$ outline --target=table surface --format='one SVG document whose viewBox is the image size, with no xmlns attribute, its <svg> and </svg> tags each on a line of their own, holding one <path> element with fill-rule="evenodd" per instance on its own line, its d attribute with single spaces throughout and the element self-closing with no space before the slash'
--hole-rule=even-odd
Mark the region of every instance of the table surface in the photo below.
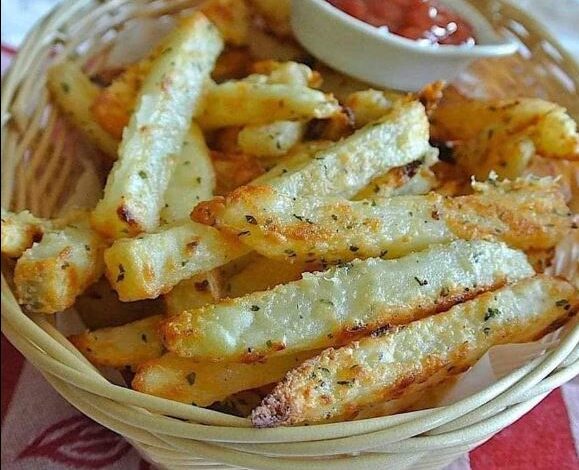
<svg viewBox="0 0 579 470">
<path fill-rule="evenodd" d="M 53 470 L 76 469 L 143 470 L 152 468 L 124 439 L 82 415 L 58 395 L 34 368 L 28 364 L 2 335 L 1 342 L 2 361 L 1 406 L 2 431 L 1 442 L 1 467 L 11 470 Z M 478 448 L 454 462 L 445 470 L 579 470 L 579 377 L 554 391 L 531 412 Z M 40 16 L 49 10 L 56 0 L 2 0 L 2 72 L 7 67 L 25 33 Z M 518 4 L 528 6 L 579 60 L 579 0 L 518 0 Z"/>
</svg>

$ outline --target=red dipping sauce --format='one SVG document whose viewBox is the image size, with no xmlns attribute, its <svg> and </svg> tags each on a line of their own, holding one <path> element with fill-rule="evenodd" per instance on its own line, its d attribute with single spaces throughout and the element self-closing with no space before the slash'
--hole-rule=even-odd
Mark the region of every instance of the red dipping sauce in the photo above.
<svg viewBox="0 0 579 470">
<path fill-rule="evenodd" d="M 327 0 L 333 6 L 362 21 L 376 27 L 386 27 L 389 32 L 411 39 L 431 44 L 455 45 L 468 44 L 475 44 L 473 28 L 466 20 L 453 11 L 436 0 Z"/>
</svg>

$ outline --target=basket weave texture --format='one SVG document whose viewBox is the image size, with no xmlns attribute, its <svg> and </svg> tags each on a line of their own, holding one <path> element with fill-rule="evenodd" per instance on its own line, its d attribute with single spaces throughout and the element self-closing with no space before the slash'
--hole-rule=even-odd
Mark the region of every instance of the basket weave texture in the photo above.
<svg viewBox="0 0 579 470">
<path fill-rule="evenodd" d="M 450 406 L 361 421 L 304 427 L 257 430 L 251 428 L 248 420 L 139 393 L 110 383 L 73 347 L 46 316 L 24 314 L 12 295 L 10 266 L 3 266 L 2 285 L 2 331 L 65 399 L 94 420 L 124 436 L 148 458 L 162 468 L 229 468 L 337 470 L 344 469 L 437 469 L 483 442 L 530 410 L 550 392 L 579 373 L 579 325 L 572 326 L 557 346 L 535 359 L 518 358 L 518 367 L 488 388 Z M 71 130 L 50 102 L 45 75 L 48 64 L 62 56 L 72 56 L 85 66 L 94 53 L 113 43 L 120 26 L 130 19 L 175 14 L 198 3 L 191 0 L 108 0 L 67 0 L 39 22 L 31 32 L 2 83 L 1 121 L 2 131 L 2 206 L 15 210 L 30 209 L 35 215 L 48 217 L 57 213 L 77 184 L 94 153 L 69 139 Z M 497 28 L 522 42 L 522 53 L 512 57 L 475 63 L 455 84 L 466 95 L 483 98 L 535 96 L 555 101 L 567 107 L 574 119 L 579 119 L 579 66 L 537 22 L 516 8 L 497 0 L 484 0 L 475 3 Z M 577 262 L 579 247 L 572 244 L 571 262 Z"/>
</svg>

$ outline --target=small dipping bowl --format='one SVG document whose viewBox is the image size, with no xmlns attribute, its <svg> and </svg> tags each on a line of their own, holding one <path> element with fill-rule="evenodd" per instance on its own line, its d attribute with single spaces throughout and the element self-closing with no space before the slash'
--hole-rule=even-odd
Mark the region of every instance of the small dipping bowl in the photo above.
<svg viewBox="0 0 579 470">
<path fill-rule="evenodd" d="M 475 59 L 505 56 L 515 53 L 518 47 L 516 43 L 500 36 L 478 10 L 463 0 L 445 0 L 440 3 L 448 7 L 465 19 L 473 27 L 476 45 L 429 45 L 394 34 L 366 23 L 338 9 L 325 0 L 293 0 L 291 21 L 295 37 L 314 56 L 328 65 L 346 74 L 376 86 L 406 91 L 417 91 L 427 84 L 439 80 L 452 80 Z"/>
</svg>

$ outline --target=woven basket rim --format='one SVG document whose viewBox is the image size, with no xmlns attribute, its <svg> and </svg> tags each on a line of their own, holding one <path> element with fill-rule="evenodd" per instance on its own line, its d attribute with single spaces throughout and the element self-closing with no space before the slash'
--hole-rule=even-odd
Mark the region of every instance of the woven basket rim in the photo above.
<svg viewBox="0 0 579 470">
<path fill-rule="evenodd" d="M 289 456 L 319 456 L 321 451 L 328 456 L 363 450 L 377 446 L 384 452 L 410 454 L 436 448 L 450 448 L 454 445 L 478 443 L 520 417 L 534 406 L 552 390 L 579 374 L 579 324 L 572 325 L 558 346 L 510 373 L 482 391 L 448 406 L 384 417 L 349 422 L 260 430 L 251 429 L 249 420 L 148 395 L 110 383 L 90 364 L 46 318 L 38 315 L 27 316 L 17 304 L 4 274 L 2 274 L 2 331 L 15 346 L 47 379 L 60 393 L 98 422 L 114 429 L 140 429 L 144 434 L 135 433 L 137 443 L 150 438 L 150 445 L 158 445 L 159 434 L 173 438 L 173 447 L 234 465 L 270 468 L 266 455 Z M 90 7 L 113 9 L 126 4 L 149 4 L 148 0 L 111 0 L 104 4 L 96 0 L 65 0 L 34 26 L 2 81 L 1 119 L 3 148 L 2 157 L 2 174 L 6 160 L 4 143 L 11 118 L 10 109 L 19 81 L 16 73 L 31 69 L 33 56 L 26 53 L 39 46 L 47 48 L 60 33 L 56 27 Z M 561 46 L 557 39 L 530 15 L 504 0 L 494 0 L 511 16 L 529 25 L 553 46 L 569 67 L 575 88 L 579 90 L 579 62 Z M 210 448 L 192 447 L 202 441 L 212 443 L 220 454 L 218 459 Z M 371 454 L 355 457 L 370 467 L 376 464 Z M 335 459 L 326 461 L 334 465 L 318 468 L 348 468 Z M 189 0 L 174 0 L 173 5 L 189 5 Z M 3 202 L 9 195 L 10 188 L 1 190 Z M 276 460 L 276 468 L 286 468 L 280 461 Z M 414 437 L 427 431 L 432 431 L 428 436 Z M 321 441 L 328 447 L 319 450 Z M 235 456 L 238 451 L 243 453 L 243 458 Z M 114 411 L 105 412 L 107 407 Z"/>
</svg>

